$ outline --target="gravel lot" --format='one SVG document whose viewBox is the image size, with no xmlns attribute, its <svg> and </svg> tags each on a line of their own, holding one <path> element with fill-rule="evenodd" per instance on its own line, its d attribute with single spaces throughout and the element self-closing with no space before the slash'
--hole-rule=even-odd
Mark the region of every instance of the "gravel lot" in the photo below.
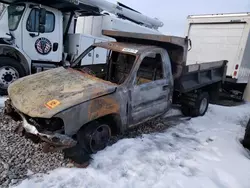
<svg viewBox="0 0 250 188">
<path fill-rule="evenodd" d="M 0 110 L 0 172 L 0 187 L 7 187 L 18 184 L 24 179 L 34 174 L 41 173 L 45 173 L 51 170 L 53 170 L 59 167 L 73 167 L 74 165 L 69 159 L 65 159 L 63 152 L 43 153 L 41 144 L 35 144 L 31 141 L 13 132 L 18 125 L 18 123 L 3 115 L 1 108 Z M 171 119 L 164 121 L 159 118 L 148 122 L 136 128 L 135 128 L 124 134 L 113 137 L 112 138 L 109 144 L 111 145 L 115 143 L 119 140 L 123 138 L 132 138 L 140 136 L 150 133 L 163 131 L 170 126 L 169 124 L 177 123 L 176 119 L 171 123 Z"/>
<path fill-rule="evenodd" d="M 47 153 L 43 153 L 41 144 L 35 144 L 31 141 L 14 133 L 14 131 L 18 123 L 11 120 L 3 114 L 1 109 L 0 116 L 0 177 L 0 187 L 8 187 L 9 185 L 13 185 L 19 182 L 23 179 L 35 173 L 45 173 L 56 168 L 64 166 L 71 166 L 69 160 L 65 160 L 62 152 Z"/>
</svg>

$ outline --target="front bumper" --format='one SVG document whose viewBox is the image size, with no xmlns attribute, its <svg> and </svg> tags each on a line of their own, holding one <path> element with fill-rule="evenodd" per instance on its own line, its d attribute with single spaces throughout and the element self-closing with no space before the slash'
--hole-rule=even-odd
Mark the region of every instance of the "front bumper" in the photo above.
<svg viewBox="0 0 250 188">
<path fill-rule="evenodd" d="M 21 123 L 18 128 L 19 132 L 24 130 L 26 134 L 27 133 L 30 134 L 34 139 L 34 137 L 40 139 L 40 140 L 45 142 L 54 147 L 61 148 L 63 149 L 70 148 L 76 145 L 77 143 L 75 140 L 68 136 L 67 135 L 49 131 L 39 132 L 35 125 L 33 125 L 27 121 L 27 119 L 24 114 L 23 114 L 14 108 L 12 104 L 10 99 L 7 99 L 5 102 L 4 113 L 12 118 L 13 120 L 18 121 L 22 121 L 22 125 Z M 33 139 L 32 139 L 33 141 L 35 140 Z"/>
</svg>

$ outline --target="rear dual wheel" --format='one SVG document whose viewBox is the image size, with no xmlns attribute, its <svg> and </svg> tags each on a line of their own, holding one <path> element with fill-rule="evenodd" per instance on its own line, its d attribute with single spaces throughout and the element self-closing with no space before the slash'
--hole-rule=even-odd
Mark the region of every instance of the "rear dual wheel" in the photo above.
<svg viewBox="0 0 250 188">
<path fill-rule="evenodd" d="M 209 94 L 206 92 L 202 92 L 204 93 L 199 94 L 197 98 L 195 98 L 194 106 L 189 106 L 184 104 L 181 108 L 183 115 L 188 116 L 196 117 L 200 116 L 204 116 L 207 111 L 209 103 Z"/>
</svg>

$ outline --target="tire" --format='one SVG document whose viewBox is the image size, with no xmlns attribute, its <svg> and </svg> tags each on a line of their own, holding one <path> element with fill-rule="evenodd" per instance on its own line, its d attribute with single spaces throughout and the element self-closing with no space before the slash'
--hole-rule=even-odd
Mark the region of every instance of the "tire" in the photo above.
<svg viewBox="0 0 250 188">
<path fill-rule="evenodd" d="M 7 91 L 9 85 L 16 80 L 27 75 L 26 74 L 24 67 L 21 64 L 21 63 L 14 59 L 9 57 L 0 56 L 0 95 L 6 95 L 8 94 Z"/>
<path fill-rule="evenodd" d="M 209 103 L 209 94 L 206 92 L 201 93 L 197 98 L 196 97 L 195 106 L 189 110 L 191 111 L 190 113 L 192 117 L 204 116 L 207 111 Z"/>
<path fill-rule="evenodd" d="M 245 147 L 250 150 L 250 118 L 247 125 L 248 126 L 246 126 L 244 138 L 242 143 L 244 147 Z"/>
<path fill-rule="evenodd" d="M 78 132 L 76 136 L 77 136 L 77 140 L 79 144 L 86 152 L 90 154 L 95 153 L 105 148 L 107 145 L 110 139 L 111 135 L 111 130 L 109 126 L 107 124 L 96 121 L 94 121 L 90 123 L 85 127 L 81 128 Z"/>
<path fill-rule="evenodd" d="M 185 116 L 190 116 L 191 114 L 190 107 L 186 106 L 187 105 L 182 105 L 181 108 L 182 114 Z"/>
</svg>

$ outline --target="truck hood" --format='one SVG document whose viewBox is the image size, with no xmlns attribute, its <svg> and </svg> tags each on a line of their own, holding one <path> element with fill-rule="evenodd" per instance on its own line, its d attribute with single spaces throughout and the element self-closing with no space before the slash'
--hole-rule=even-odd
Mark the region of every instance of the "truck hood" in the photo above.
<svg viewBox="0 0 250 188">
<path fill-rule="evenodd" d="M 11 84 L 8 88 L 8 93 L 14 107 L 19 111 L 31 117 L 50 118 L 61 111 L 76 105 L 101 96 L 111 93 L 115 91 L 118 85 L 100 79 L 90 75 L 70 68 L 66 68 L 60 67 L 32 75 L 21 78 Z"/>
</svg>

